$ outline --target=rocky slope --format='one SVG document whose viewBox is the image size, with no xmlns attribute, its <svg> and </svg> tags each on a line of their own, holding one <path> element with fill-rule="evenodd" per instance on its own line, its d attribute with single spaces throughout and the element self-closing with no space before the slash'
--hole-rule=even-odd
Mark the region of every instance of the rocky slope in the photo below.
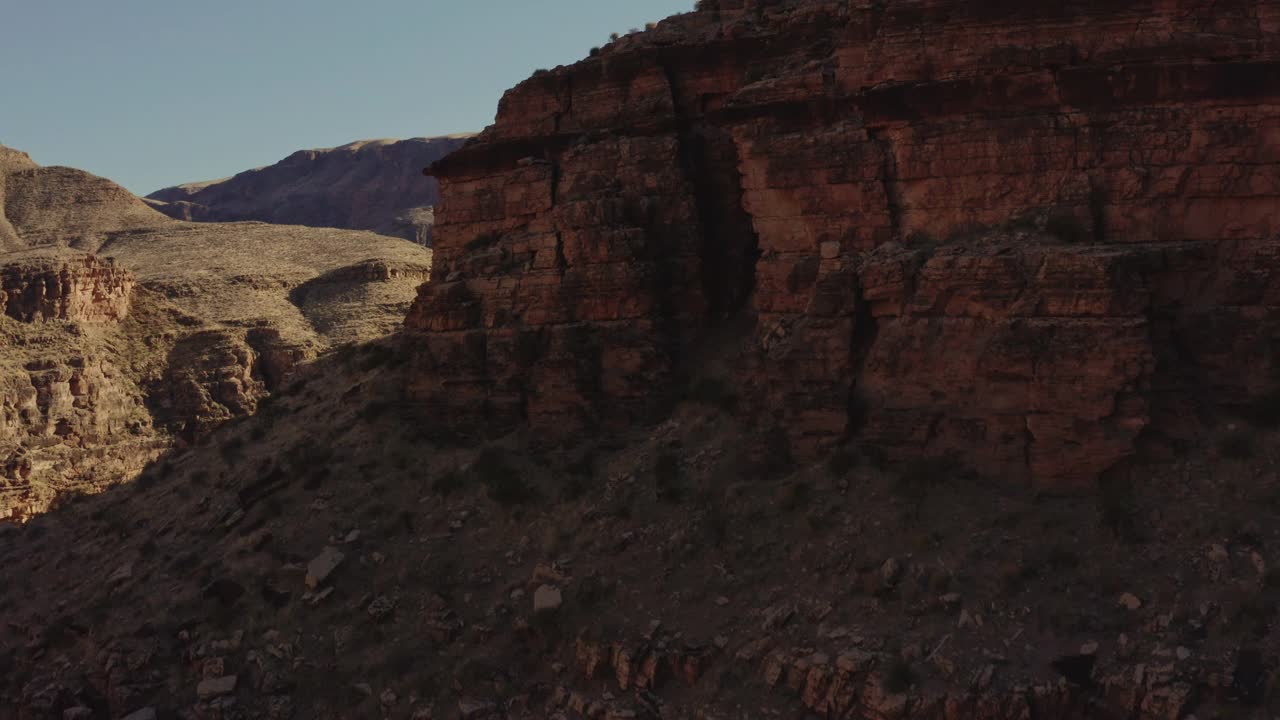
<svg viewBox="0 0 1280 720">
<path fill-rule="evenodd" d="M 427 278 L 431 252 L 408 242 L 364 232 L 244 223 L 209 225 L 179 222 L 161 215 L 114 183 L 70 168 L 41 168 L 21 153 L 0 146 L 0 371 L 0 519 L 23 519 L 44 511 L 69 492 L 96 492 L 132 477 L 174 442 L 189 442 L 228 419 L 252 413 L 261 399 L 280 386 L 298 363 L 338 345 L 383 336 L 398 326 L 416 287 Z"/>
<path fill-rule="evenodd" d="M 846 0 L 718 0 L 620 41 L 581 63 L 536 75 L 504 96 L 495 126 L 433 168 L 444 199 L 436 213 L 436 268 L 407 321 L 417 345 L 412 393 L 456 431 L 529 426 L 556 437 L 646 417 L 678 391 L 704 346 L 726 326 L 750 325 L 733 378 L 764 425 L 778 428 L 793 456 L 805 459 L 851 439 L 892 460 L 941 457 L 982 476 L 1058 490 L 1085 488 L 1143 448 L 1166 451 L 1270 400 L 1278 388 L 1272 362 L 1279 315 L 1274 285 L 1280 228 L 1280 84 L 1280 5 L 1270 0 L 1203 4 L 1161 0 L 1085 3 L 850 2 Z"/>
<path fill-rule="evenodd" d="M 1101 499 L 1055 498 L 974 482 L 941 467 L 905 475 L 841 453 L 823 463 L 793 467 L 742 452 L 755 438 L 730 396 L 707 392 L 674 408 L 664 421 L 550 453 L 538 449 L 538 432 L 518 432 L 484 448 L 440 445 L 419 426 L 402 390 L 413 372 L 399 343 L 383 340 L 302 365 L 285 389 L 252 416 L 221 427 L 152 464 L 136 483 L 65 503 L 24 526 L 0 531 L 0 719 L 369 718 L 464 720 L 856 718 L 933 720 L 1268 718 L 1279 715 L 1280 501 L 1272 472 L 1279 457 L 1276 431 L 1252 431 L 1252 446 L 1208 444 L 1110 489 Z"/>
<path fill-rule="evenodd" d="M 273 165 L 244 172 L 223 180 L 182 185 L 157 191 L 145 198 L 154 208 L 172 217 L 188 221 L 209 222 L 252 220 L 283 224 L 369 230 L 386 235 L 402 237 L 424 245 L 431 245 L 432 207 L 439 201 L 435 181 L 423 182 L 420 169 L 460 147 L 470 136 L 460 135 L 447 137 L 360 141 L 329 149 L 299 151 Z"/>
</svg>

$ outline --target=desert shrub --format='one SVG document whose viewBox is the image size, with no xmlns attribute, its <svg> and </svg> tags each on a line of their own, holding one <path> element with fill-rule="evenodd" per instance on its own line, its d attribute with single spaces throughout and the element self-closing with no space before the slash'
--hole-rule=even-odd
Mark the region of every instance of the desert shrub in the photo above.
<svg viewBox="0 0 1280 720">
<path fill-rule="evenodd" d="M 952 244 L 969 242 L 984 235 L 992 230 L 992 226 L 971 222 L 956 225 L 951 229 L 946 238 L 947 243 Z"/>
<path fill-rule="evenodd" d="M 790 442 L 785 430 L 780 427 L 775 427 L 765 434 L 763 441 L 763 464 L 766 474 L 773 475 L 782 474 L 792 467 L 793 463 L 790 448 Z"/>
<path fill-rule="evenodd" d="M 588 485 L 584 476 L 575 474 L 570 474 L 565 476 L 562 482 L 561 487 L 560 497 L 562 501 L 569 502 L 575 501 L 581 499 L 586 493 Z"/>
<path fill-rule="evenodd" d="M 945 481 L 948 475 L 947 464 L 944 460 L 937 458 L 916 458 L 906 464 L 895 478 L 892 489 L 897 498 L 919 504 L 924 500 L 932 487 Z"/>
<path fill-rule="evenodd" d="M 1246 633 L 1262 638 L 1268 633 L 1271 623 L 1277 612 L 1277 606 L 1266 598 L 1264 593 L 1255 591 L 1245 592 L 1227 603 L 1222 614 L 1231 629 Z"/>
<path fill-rule="evenodd" d="M 386 659 L 386 666 L 396 678 L 403 678 L 409 674 L 418 667 L 424 654 L 422 646 L 414 642 L 403 642 L 393 647 Z"/>
<path fill-rule="evenodd" d="M 1269 429 L 1280 427 L 1280 389 L 1276 389 L 1257 398 L 1249 404 L 1245 411 L 1246 418 L 1256 426 Z"/>
<path fill-rule="evenodd" d="M 490 498 L 501 505 L 507 506 L 527 504 L 536 500 L 541 496 L 538 490 L 527 482 L 516 469 L 512 468 L 504 452 L 496 448 L 487 448 L 482 451 L 473 464 L 472 471 L 487 489 Z"/>
<path fill-rule="evenodd" d="M 465 486 L 465 480 L 462 473 L 455 470 L 451 470 L 437 477 L 432 483 L 432 490 L 436 493 L 442 496 L 447 497 Z"/>
<path fill-rule="evenodd" d="M 359 369 L 366 372 L 382 367 L 392 367 L 400 365 L 407 361 L 407 355 L 388 345 L 380 343 L 372 343 L 361 348 L 362 357 L 358 365 Z"/>
<path fill-rule="evenodd" d="M 277 418 L 283 414 L 281 404 L 277 395 L 268 395 L 258 399 L 257 410 L 258 414 L 269 419 L 273 419 Z"/>
<path fill-rule="evenodd" d="M 827 459 L 826 468 L 828 475 L 834 478 L 843 477 L 858 466 L 861 461 L 861 456 L 855 448 L 846 446 L 836 450 Z"/>
<path fill-rule="evenodd" d="M 1060 546 L 1052 546 L 1046 554 L 1046 563 L 1050 569 L 1060 572 L 1075 570 L 1079 567 L 1081 561 L 1079 555 L 1073 550 Z"/>
<path fill-rule="evenodd" d="M 362 423 L 373 423 L 384 418 L 389 414 L 387 412 L 390 408 L 390 402 L 383 400 L 372 400 L 368 404 L 361 408 L 358 417 Z"/>
<path fill-rule="evenodd" d="M 277 518 L 283 515 L 285 508 L 283 502 L 279 497 L 272 495 L 263 500 L 260 504 L 259 515 L 264 519 L 270 519 Z"/>
<path fill-rule="evenodd" d="M 404 510 L 399 513 L 400 524 L 406 534 L 412 535 L 415 531 L 415 515 L 412 511 Z"/>
<path fill-rule="evenodd" d="M 326 466 L 317 468 L 310 473 L 303 482 L 303 488 L 309 490 L 313 490 L 322 486 L 328 478 L 331 472 L 330 467 Z"/>
<path fill-rule="evenodd" d="M 916 683 L 916 673 L 910 662 L 898 656 L 889 664 L 885 676 L 885 689 L 892 693 L 898 694 L 905 693 Z"/>
<path fill-rule="evenodd" d="M 71 490 L 58 494 L 55 498 L 51 506 L 51 510 L 63 511 L 72 510 L 83 505 L 88 500 L 90 496 L 86 493 L 80 490 Z"/>
<path fill-rule="evenodd" d="M 614 583 L 607 581 L 596 575 L 589 575 L 576 584 L 575 597 L 579 605 L 584 608 L 593 608 L 609 597 L 615 590 Z"/>
<path fill-rule="evenodd" d="M 703 523 L 715 546 L 720 547 L 728 536 L 729 518 L 722 504 L 713 500 L 703 503 Z"/>
<path fill-rule="evenodd" d="M 726 412 L 733 412 L 738 406 L 738 397 L 726 383 L 716 378 L 699 378 L 690 385 L 687 394 L 687 400 L 694 403 L 720 409 Z"/>
<path fill-rule="evenodd" d="M 134 489 L 140 493 L 156 486 L 160 480 L 169 477 L 172 471 L 172 468 L 168 461 L 164 460 L 157 464 L 152 466 L 139 475 L 134 482 Z"/>
<path fill-rule="evenodd" d="M 674 453 L 664 452 L 657 458 L 653 470 L 658 499 L 664 502 L 675 504 L 682 501 L 686 493 L 684 478 L 679 458 Z"/>
<path fill-rule="evenodd" d="M 779 491 L 779 504 L 782 509 L 788 511 L 794 511 L 807 505 L 812 498 L 813 490 L 811 483 L 803 481 L 795 481 L 783 485 Z"/>
<path fill-rule="evenodd" d="M 502 234 L 497 231 L 490 231 L 478 235 L 466 244 L 465 249 L 466 252 L 475 252 L 489 248 L 498 244 L 502 238 Z"/>
<path fill-rule="evenodd" d="M 234 436 L 225 441 L 222 445 L 220 449 L 222 456 L 226 462 L 231 463 L 235 461 L 240 455 L 244 446 L 244 439 L 238 436 Z"/>
<path fill-rule="evenodd" d="M 629 492 L 622 492 L 613 498 L 608 507 L 608 515 L 616 519 L 624 520 L 631 519 L 633 515 L 633 510 L 634 498 Z"/>
<path fill-rule="evenodd" d="M 1038 231 L 1039 228 L 1033 212 L 1016 216 L 1012 218 L 1003 225 L 1002 229 L 1014 232 L 1025 232 L 1029 233 Z"/>
<path fill-rule="evenodd" d="M 1100 484 L 1098 498 L 1100 519 L 1103 526 L 1119 536 L 1128 538 L 1132 536 L 1136 528 L 1137 503 L 1131 483 L 1122 478 L 1104 478 Z"/>
<path fill-rule="evenodd" d="M 193 570 L 200 565 L 200 557 L 194 553 L 189 552 L 181 555 L 174 559 L 170 565 L 173 570 L 179 572 L 188 572 Z"/>
<path fill-rule="evenodd" d="M 1240 460 L 1252 458 L 1256 452 L 1253 436 L 1242 430 L 1235 430 L 1227 433 L 1219 440 L 1218 447 L 1219 453 L 1225 458 Z"/>
<path fill-rule="evenodd" d="M 301 442 L 289 451 L 288 460 L 298 474 L 313 472 L 328 465 L 333 456 L 333 449 L 314 440 L 308 439 Z"/>
<path fill-rule="evenodd" d="M 915 230 L 907 235 L 907 244 L 911 247 L 930 247 L 937 244 L 937 240 L 928 232 L 921 230 Z"/>
<path fill-rule="evenodd" d="M 1106 218 L 1107 192 L 1101 185 L 1094 185 L 1090 190 L 1088 201 L 1089 210 L 1094 226 L 1096 239 L 1100 242 L 1106 241 Z"/>
<path fill-rule="evenodd" d="M 1263 582 L 1264 588 L 1270 591 L 1280 591 L 1280 568 L 1272 568 L 1265 574 Z"/>
<path fill-rule="evenodd" d="M 515 338 L 515 355 L 518 364 L 523 367 L 529 367 L 535 364 L 545 353 L 542 333 L 535 331 L 520 331 Z"/>
<path fill-rule="evenodd" d="M 1088 240 L 1088 230 L 1080 220 L 1073 214 L 1067 211 L 1051 213 L 1046 222 L 1046 232 L 1050 235 L 1065 243 L 1080 243 Z"/>
<path fill-rule="evenodd" d="M 595 474 L 595 455 L 593 451 L 587 451 L 566 465 L 566 472 L 561 481 L 561 499 L 565 501 L 573 501 L 581 498 L 586 493 Z"/>
</svg>

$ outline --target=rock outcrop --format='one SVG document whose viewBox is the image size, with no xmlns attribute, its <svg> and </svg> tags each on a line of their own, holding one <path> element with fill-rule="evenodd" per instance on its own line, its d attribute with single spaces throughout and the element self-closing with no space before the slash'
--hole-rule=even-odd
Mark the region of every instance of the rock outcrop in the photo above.
<svg viewBox="0 0 1280 720">
<path fill-rule="evenodd" d="M 469 135 L 447 137 L 360 141 L 329 149 L 299 151 L 273 165 L 243 172 L 225 180 L 176 186 L 153 193 L 146 198 L 153 207 L 174 218 L 200 222 L 218 222 L 252 220 L 283 224 L 368 230 L 408 239 L 423 245 L 431 245 L 432 208 L 439 200 L 435 181 L 424 182 L 419 170 L 463 145 Z"/>
<path fill-rule="evenodd" d="M 92 322 L 118 322 L 127 315 L 136 281 L 132 274 L 110 261 L 91 256 L 64 256 L 54 255 L 33 255 L 24 262 L 11 262 L 0 267 L 0 313 L 22 322 L 33 322 L 43 320 L 62 320 Z"/>
<path fill-rule="evenodd" d="M 737 383 L 798 458 L 852 440 L 892 458 L 939 457 L 986 476 L 1068 490 L 1090 482 L 1135 453 L 1142 439 L 1183 438 L 1217 415 L 1242 411 L 1277 388 L 1271 360 L 1280 319 L 1273 279 L 1280 250 L 1280 3 L 1269 0 L 1200 4 L 1169 0 L 1052 4 L 806 0 L 721 0 L 619 41 L 584 62 L 536 75 L 506 94 L 493 127 L 433 168 L 444 198 L 436 213 L 436 266 L 406 323 L 417 345 L 411 394 L 457 430 L 501 429 L 527 423 L 552 436 L 644 417 L 677 390 L 677 379 L 727 317 L 750 317 L 751 341 L 737 364 Z"/>
</svg>

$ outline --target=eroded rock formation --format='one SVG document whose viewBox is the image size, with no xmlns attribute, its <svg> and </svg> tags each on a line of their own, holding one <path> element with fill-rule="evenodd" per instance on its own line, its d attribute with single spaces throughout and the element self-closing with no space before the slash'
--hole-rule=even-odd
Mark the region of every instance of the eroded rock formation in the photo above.
<svg viewBox="0 0 1280 720">
<path fill-rule="evenodd" d="M 43 320 L 71 320 L 91 322 L 117 322 L 127 315 L 136 281 L 132 274 L 111 262 L 92 256 L 61 257 L 52 255 L 47 257 L 36 256 L 23 263 L 15 262 L 0 267 L 0 313 L 23 322 Z"/>
<path fill-rule="evenodd" d="M 642 417 L 671 393 L 690 356 L 727 316 L 749 314 L 753 339 L 736 379 L 800 458 L 851 439 L 899 458 L 939 455 L 984 475 L 1066 489 L 1091 481 L 1135 452 L 1140 437 L 1183 436 L 1217 413 L 1238 411 L 1275 387 L 1271 358 L 1280 320 L 1272 277 L 1280 244 L 1280 4 L 1269 0 L 1207 4 L 1170 0 L 1054 4 L 805 0 L 721 0 L 614 44 L 595 57 L 535 76 L 505 95 L 496 121 L 478 140 L 433 166 L 444 196 L 437 213 L 435 270 L 406 323 L 418 345 L 412 394 L 457 429 L 504 428 L 527 422 L 552 435 Z"/>
</svg>

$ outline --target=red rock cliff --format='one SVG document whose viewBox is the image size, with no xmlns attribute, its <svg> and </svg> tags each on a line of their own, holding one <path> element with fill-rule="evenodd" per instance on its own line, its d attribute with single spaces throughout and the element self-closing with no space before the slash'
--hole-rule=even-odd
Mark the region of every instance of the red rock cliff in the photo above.
<svg viewBox="0 0 1280 720">
<path fill-rule="evenodd" d="M 736 312 L 751 316 L 753 343 L 737 379 L 800 457 L 853 438 L 896 458 L 942 455 L 983 474 L 1066 488 L 1092 479 L 1134 453 L 1139 438 L 1187 435 L 1205 418 L 1241 409 L 1276 386 L 1271 357 L 1280 328 L 1280 241 L 1280 2 L 1269 0 L 1024 3 L 941 0 L 723 0 L 618 42 L 579 64 L 536 75 L 504 96 L 495 126 L 433 168 L 441 186 L 434 271 L 406 322 L 417 346 L 412 394 L 457 429 L 506 428 L 526 422 L 554 435 L 643 418 L 660 402 L 708 332 Z"/>
</svg>

